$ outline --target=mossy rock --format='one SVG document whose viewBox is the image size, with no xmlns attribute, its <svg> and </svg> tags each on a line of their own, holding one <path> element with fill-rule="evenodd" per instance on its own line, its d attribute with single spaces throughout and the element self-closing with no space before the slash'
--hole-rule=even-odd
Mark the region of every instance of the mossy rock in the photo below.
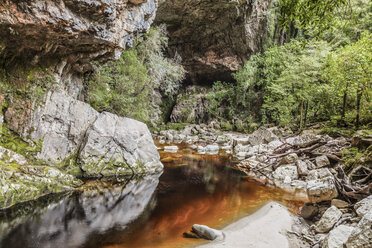
<svg viewBox="0 0 372 248">
<path fill-rule="evenodd" d="M 58 193 L 72 190 L 83 183 L 82 181 L 55 168 L 46 166 L 41 166 L 19 165 L 2 163 L 0 166 L 0 209 L 9 207 L 17 203 L 36 199 L 42 196 L 52 193 Z"/>
</svg>

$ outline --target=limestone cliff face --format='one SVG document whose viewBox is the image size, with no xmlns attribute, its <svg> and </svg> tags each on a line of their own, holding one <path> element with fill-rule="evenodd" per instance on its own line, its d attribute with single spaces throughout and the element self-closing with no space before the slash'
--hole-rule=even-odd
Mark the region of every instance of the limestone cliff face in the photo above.
<svg viewBox="0 0 372 248">
<path fill-rule="evenodd" d="M 51 76 L 53 82 L 47 88 L 45 83 L 39 87 L 39 99 L 24 92 L 17 95 L 17 89 L 11 89 L 12 93 L 4 92 L 0 93 L 7 106 L 2 112 L 7 126 L 31 144 L 36 140 L 43 143 L 38 158 L 53 166 L 63 167 L 69 173 L 80 176 L 95 177 L 141 173 L 153 173 L 163 170 L 160 158 L 146 124 L 128 118 L 120 117 L 110 113 L 99 113 L 88 104 L 82 101 L 83 74 L 91 69 L 92 62 L 118 58 L 124 49 L 131 45 L 135 38 L 148 30 L 154 19 L 157 7 L 157 0 L 28 0 L 23 1 L 13 0 L 0 1 L 0 66 L 7 70 L 9 85 L 23 85 L 27 89 L 32 89 L 36 72 L 25 76 L 21 68 L 46 68 L 47 74 L 40 76 L 41 80 Z"/>
<path fill-rule="evenodd" d="M 237 70 L 251 55 L 261 50 L 267 21 L 267 10 L 271 0 L 218 0 L 214 1 L 206 0 L 160 0 L 155 23 L 166 23 L 170 38 L 169 44 L 170 46 L 170 55 L 173 56 L 177 53 L 183 58 L 183 64 L 188 72 L 190 82 L 198 84 L 210 83 L 214 81 L 232 81 L 231 73 Z"/>
<path fill-rule="evenodd" d="M 121 51 L 131 44 L 136 36 L 146 31 L 150 26 L 155 16 L 157 7 L 157 0 L 27 0 L 23 1 L 13 0 L 0 1 L 0 55 L 10 60 L 19 59 L 25 59 L 29 62 L 35 63 L 45 60 L 67 57 L 70 64 L 74 66 L 75 70 L 82 72 L 86 70 L 87 63 L 93 59 L 102 60 L 118 57 Z"/>
</svg>

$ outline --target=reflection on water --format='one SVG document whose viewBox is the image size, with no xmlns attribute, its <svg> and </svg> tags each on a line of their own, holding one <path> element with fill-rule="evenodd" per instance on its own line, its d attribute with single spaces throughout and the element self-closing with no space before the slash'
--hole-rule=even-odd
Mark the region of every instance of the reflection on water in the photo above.
<svg viewBox="0 0 372 248">
<path fill-rule="evenodd" d="M 121 247 L 183 247 L 199 244 L 205 241 L 183 238 L 182 233 L 189 230 L 194 223 L 204 224 L 217 228 L 221 228 L 231 222 L 249 214 L 270 200 L 279 201 L 295 208 L 299 206 L 294 202 L 283 202 L 283 193 L 262 186 L 252 182 L 245 181 L 238 175 L 227 169 L 228 158 L 222 156 L 198 155 L 187 149 L 183 149 L 177 154 L 161 152 L 161 156 L 166 169 L 159 181 L 159 175 L 146 177 L 121 183 L 117 182 L 88 182 L 80 193 L 76 193 L 63 197 L 57 201 L 49 204 L 45 207 L 39 207 L 25 217 L 11 218 L 0 220 L 0 247 L 54 247 L 98 247 L 112 248 Z"/>
<path fill-rule="evenodd" d="M 23 218 L 5 238 L 1 241 L 2 247 L 52 247 L 80 247 L 89 242 L 95 236 L 104 234 L 109 230 L 113 229 L 118 230 L 124 230 L 127 224 L 136 219 L 144 210 L 151 200 L 159 181 L 159 175 L 154 176 L 147 176 L 140 180 L 133 180 L 126 182 L 113 184 L 105 182 L 89 185 L 89 183 L 83 192 L 73 194 L 57 202 L 53 203 L 42 209 L 38 209 L 31 214 Z M 1 225 L 0 228 L 1 233 L 5 232 L 6 225 Z"/>
</svg>

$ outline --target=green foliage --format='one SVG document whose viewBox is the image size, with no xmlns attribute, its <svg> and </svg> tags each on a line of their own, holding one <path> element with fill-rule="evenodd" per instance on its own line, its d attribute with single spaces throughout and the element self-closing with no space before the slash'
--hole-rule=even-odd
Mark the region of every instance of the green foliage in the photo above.
<svg viewBox="0 0 372 248">
<path fill-rule="evenodd" d="M 0 129 L 0 135 L 1 133 L 0 140 L 0 146 L 4 147 L 15 152 L 24 156 L 25 157 L 34 164 L 45 164 L 45 162 L 36 159 L 36 155 L 40 152 L 41 152 L 43 142 L 41 139 L 40 141 L 34 140 L 33 139 L 32 144 L 26 142 L 17 134 L 11 131 L 7 126 L 3 124 Z"/>
<path fill-rule="evenodd" d="M 171 130 L 175 130 L 180 131 L 184 129 L 190 123 L 176 123 L 168 122 L 167 124 L 156 126 L 158 127 L 150 127 L 151 132 L 152 131 L 156 131 Z"/>
<path fill-rule="evenodd" d="M 44 100 L 44 96 L 46 92 L 55 87 L 57 83 L 52 71 L 50 68 L 41 67 L 35 66 L 37 67 L 25 68 L 18 68 L 11 72 L 12 73 L 7 73 L 4 69 L 0 69 L 0 94 L 17 97 L 20 97 L 24 99 L 29 99 L 38 104 Z"/>
<path fill-rule="evenodd" d="M 335 16 L 335 13 L 338 8 L 347 4 L 348 0 L 283 0 L 279 0 L 280 15 L 279 18 L 281 25 L 285 28 L 289 28 L 294 22 L 300 29 L 311 29 L 317 33 L 320 33 L 329 28 Z"/>
<path fill-rule="evenodd" d="M 167 96 L 172 95 L 177 89 L 179 81 L 183 79 L 184 75 L 184 71 L 182 67 L 174 62 L 165 58 L 163 54 L 163 50 L 167 45 L 167 39 L 160 28 L 152 28 L 145 37 L 140 38 L 132 49 L 124 51 L 119 60 L 110 62 L 105 65 L 98 65 L 93 79 L 89 81 L 88 90 L 88 96 L 90 104 L 99 111 L 108 111 L 119 115 L 128 117 L 147 122 L 154 118 L 154 114 L 160 114 L 159 106 L 155 106 L 154 102 L 156 99 L 155 90 L 158 90 Z"/>
<path fill-rule="evenodd" d="M 361 116 L 360 120 L 357 119 L 356 122 L 360 122 L 366 124 L 372 122 L 372 106 L 370 97 L 372 80 L 372 34 L 365 32 L 361 39 L 356 42 L 341 48 L 331 53 L 324 67 L 323 74 L 324 80 L 328 81 L 334 93 L 343 103 L 338 105 L 343 107 L 337 111 L 340 116 L 342 121 L 351 124 L 356 117 Z"/>
<path fill-rule="evenodd" d="M 344 149 L 343 152 L 343 156 L 342 158 L 344 162 L 343 167 L 346 173 L 350 173 L 352 170 L 361 165 L 368 167 L 366 168 L 371 168 L 372 160 L 372 145 L 371 145 L 365 150 L 361 150 L 356 147 L 353 147 L 348 149 Z"/>
<path fill-rule="evenodd" d="M 236 80 L 236 84 L 216 82 L 213 87 L 212 92 L 207 95 L 210 102 L 210 112 L 216 116 L 222 116 L 226 119 L 232 119 L 237 116 L 248 128 L 252 129 L 257 126 L 257 121 L 263 124 L 270 123 L 281 125 L 297 124 L 302 127 L 310 118 L 313 122 L 327 119 L 333 112 L 332 108 L 334 99 L 328 85 L 321 80 L 321 73 L 322 65 L 326 58 L 329 48 L 325 42 L 312 42 L 304 43 L 294 40 L 284 45 L 272 47 L 263 53 L 252 56 L 246 63 L 234 76 Z M 322 104 L 318 104 L 321 100 Z"/>
<path fill-rule="evenodd" d="M 372 31 L 372 2 L 369 0 L 354 0 L 349 2 L 349 4 L 340 7 L 335 10 L 335 13 L 331 20 L 330 24 L 330 28 L 324 31 L 320 38 L 321 38 L 336 47 L 343 46 L 355 42 L 360 39 L 363 32 L 367 31 L 371 33 Z M 308 33 L 312 33 L 313 31 L 309 29 Z"/>
</svg>

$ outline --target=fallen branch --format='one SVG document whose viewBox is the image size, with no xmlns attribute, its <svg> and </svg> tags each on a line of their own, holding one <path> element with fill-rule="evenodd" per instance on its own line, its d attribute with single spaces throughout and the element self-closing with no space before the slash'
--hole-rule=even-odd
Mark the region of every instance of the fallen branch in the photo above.
<svg viewBox="0 0 372 248">
<path fill-rule="evenodd" d="M 327 156 L 328 159 L 338 162 L 342 162 L 343 160 L 336 155 L 332 154 L 319 153 L 315 152 L 311 152 L 312 155 L 315 156 L 323 156 L 321 155 Z"/>
<path fill-rule="evenodd" d="M 304 148 L 299 149 L 296 151 L 287 152 L 282 154 L 276 155 L 270 155 L 267 157 L 272 158 L 277 158 L 284 157 L 292 153 L 298 154 L 305 153 L 309 153 L 315 149 L 327 143 L 325 142 L 320 142 L 310 147 Z"/>
</svg>

